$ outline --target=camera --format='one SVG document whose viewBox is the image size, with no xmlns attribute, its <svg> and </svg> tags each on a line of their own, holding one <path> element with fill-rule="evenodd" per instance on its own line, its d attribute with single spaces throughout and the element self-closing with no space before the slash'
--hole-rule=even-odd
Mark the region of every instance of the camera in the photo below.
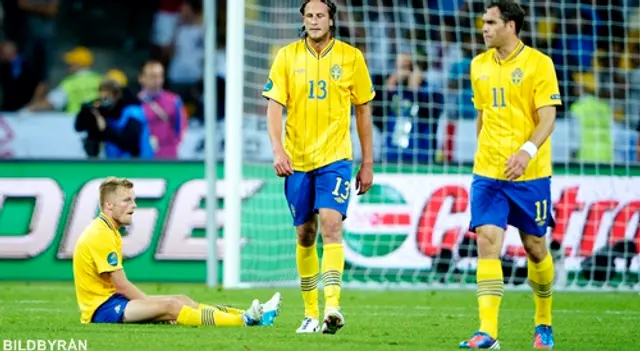
<svg viewBox="0 0 640 351">
<path fill-rule="evenodd" d="M 95 99 L 84 104 L 76 118 L 76 131 L 83 131 L 87 133 L 82 139 L 83 148 L 89 157 L 94 157 L 98 156 L 100 152 L 101 144 L 104 140 L 104 136 L 98 129 L 95 115 L 99 114 L 106 119 L 115 119 L 119 118 L 118 114 L 113 111 L 114 102 L 108 99 Z"/>
<path fill-rule="evenodd" d="M 119 117 L 117 113 L 113 113 L 114 102 L 109 99 L 99 98 L 87 103 L 82 107 L 84 107 L 93 114 L 95 111 L 101 115 L 106 118 L 115 119 Z"/>
</svg>

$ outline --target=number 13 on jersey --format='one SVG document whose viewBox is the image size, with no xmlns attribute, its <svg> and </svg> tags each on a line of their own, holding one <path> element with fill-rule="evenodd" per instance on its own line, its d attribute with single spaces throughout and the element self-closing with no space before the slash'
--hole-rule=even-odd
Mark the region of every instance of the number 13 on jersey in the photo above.
<svg viewBox="0 0 640 351">
<path fill-rule="evenodd" d="M 315 81 L 310 79 L 309 84 L 309 94 L 308 98 L 311 99 L 316 99 L 316 98 L 321 100 L 326 98 L 327 94 L 327 82 L 324 80 Z"/>
</svg>

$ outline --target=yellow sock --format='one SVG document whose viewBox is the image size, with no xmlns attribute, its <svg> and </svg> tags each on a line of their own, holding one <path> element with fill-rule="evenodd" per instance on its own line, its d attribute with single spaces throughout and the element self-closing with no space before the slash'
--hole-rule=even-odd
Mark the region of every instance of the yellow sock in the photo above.
<svg viewBox="0 0 640 351">
<path fill-rule="evenodd" d="M 343 244 L 328 244 L 323 246 L 322 277 L 324 287 L 325 303 L 325 309 L 334 308 L 339 308 L 340 304 L 340 298 L 342 278 L 344 267 L 344 248 Z"/>
<path fill-rule="evenodd" d="M 178 316 L 177 321 L 178 324 L 193 326 L 197 326 L 204 325 L 202 315 L 202 310 L 198 310 L 188 306 L 183 306 Z"/>
<path fill-rule="evenodd" d="M 244 322 L 242 316 L 224 312 L 211 308 L 205 308 L 200 310 L 187 306 L 183 306 L 177 319 L 177 323 L 179 324 L 191 326 L 200 326 L 204 325 L 209 326 L 243 326 Z"/>
<path fill-rule="evenodd" d="M 477 294 L 479 309 L 479 314 L 481 325 L 479 330 L 488 334 L 496 340 L 498 336 L 498 321 L 499 309 L 504 290 L 503 275 L 500 259 L 478 259 L 477 274 Z"/>
<path fill-rule="evenodd" d="M 213 305 L 199 304 L 198 306 L 198 310 L 201 310 L 209 308 L 211 309 L 215 309 L 219 311 L 225 312 L 233 314 L 242 315 L 245 311 L 243 310 L 230 307 L 222 305 Z"/>
<path fill-rule="evenodd" d="M 304 247 L 297 243 L 296 258 L 298 271 L 301 279 L 301 286 L 302 295 L 305 307 L 305 317 L 309 317 L 317 319 L 319 318 L 318 296 L 319 264 L 319 260 L 316 246 L 315 244 L 309 247 Z"/>
<path fill-rule="evenodd" d="M 219 326 L 244 326 L 244 322 L 243 318 L 241 314 L 237 314 L 213 310 L 213 314 L 214 325 Z M 206 309 L 202 311 L 203 317 L 207 311 L 212 311 L 211 309 Z M 211 318 L 208 315 L 207 318 Z"/>
<path fill-rule="evenodd" d="M 550 254 L 548 254 L 541 262 L 537 264 L 528 259 L 528 275 L 529 283 L 533 290 L 536 309 L 535 310 L 535 325 L 546 325 L 551 326 L 552 320 L 551 312 L 552 306 L 552 288 L 554 277 L 554 267 L 553 260 Z"/>
</svg>

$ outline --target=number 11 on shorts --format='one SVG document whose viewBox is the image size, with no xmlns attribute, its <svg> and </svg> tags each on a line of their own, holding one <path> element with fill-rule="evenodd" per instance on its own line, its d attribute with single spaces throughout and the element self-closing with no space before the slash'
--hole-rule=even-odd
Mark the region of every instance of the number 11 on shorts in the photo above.
<svg viewBox="0 0 640 351">
<path fill-rule="evenodd" d="M 548 204 L 548 200 L 544 200 L 535 202 L 536 210 L 536 217 L 535 221 L 538 222 L 545 221 L 547 218 L 548 209 L 547 208 Z"/>
</svg>

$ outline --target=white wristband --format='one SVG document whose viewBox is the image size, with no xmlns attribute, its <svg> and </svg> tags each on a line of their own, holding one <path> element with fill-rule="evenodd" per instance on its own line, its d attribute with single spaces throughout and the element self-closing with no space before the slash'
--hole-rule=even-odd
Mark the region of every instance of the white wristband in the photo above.
<svg viewBox="0 0 640 351">
<path fill-rule="evenodd" d="M 530 141 L 527 141 L 526 143 L 521 146 L 520 150 L 523 150 L 529 154 L 531 158 L 535 157 L 535 156 L 537 153 L 538 149 L 536 145 Z"/>
</svg>

